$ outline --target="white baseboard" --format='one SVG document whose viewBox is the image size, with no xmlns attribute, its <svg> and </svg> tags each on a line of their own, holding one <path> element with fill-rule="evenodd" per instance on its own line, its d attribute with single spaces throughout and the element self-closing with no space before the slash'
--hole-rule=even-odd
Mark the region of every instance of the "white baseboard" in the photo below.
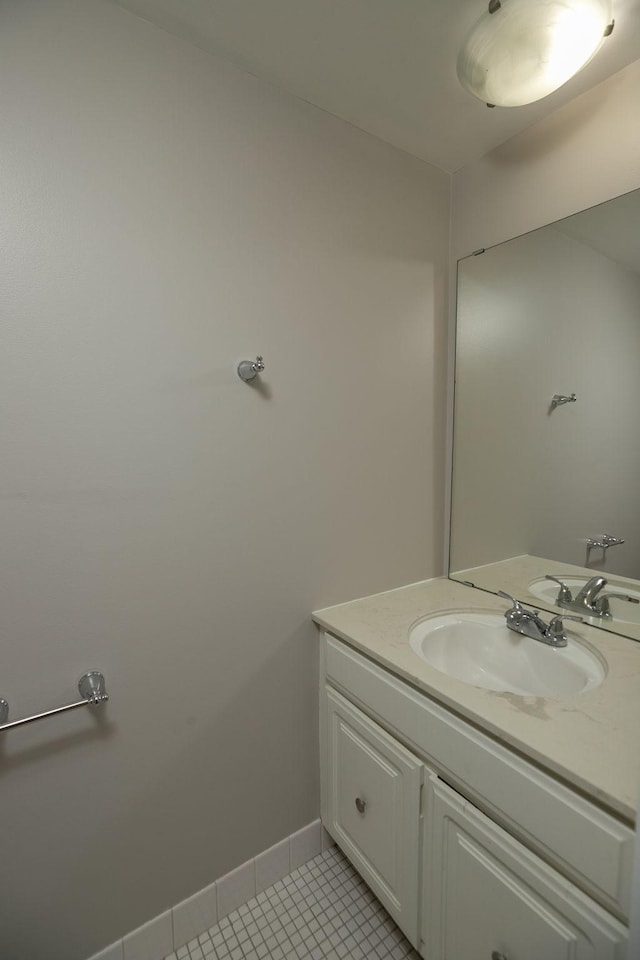
<svg viewBox="0 0 640 960">
<path fill-rule="evenodd" d="M 301 829 L 173 907 L 134 930 L 90 958 L 90 960 L 162 960 L 201 934 L 263 890 L 333 845 L 334 841 L 321 825 L 320 820 L 316 820 Z"/>
</svg>

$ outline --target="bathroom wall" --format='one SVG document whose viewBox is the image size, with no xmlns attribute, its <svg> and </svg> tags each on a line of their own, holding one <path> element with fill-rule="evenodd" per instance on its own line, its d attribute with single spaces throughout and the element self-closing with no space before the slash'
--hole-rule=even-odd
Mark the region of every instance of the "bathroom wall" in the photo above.
<svg viewBox="0 0 640 960">
<path fill-rule="evenodd" d="M 0 758 L 2 829 L 0 885 L 0 954 L 4 960 L 80 960 L 315 818 L 318 811 L 316 723 L 316 640 L 310 610 L 441 573 L 449 176 L 99 0 L 6 0 L 0 10 L 0 84 L 2 88 L 2 393 L 1 689 L 14 718 L 74 699 L 76 678 L 89 667 L 103 669 L 112 698 L 97 718 L 82 710 L 7 734 Z M 236 378 L 236 362 L 263 352 L 267 370 L 254 388 Z"/>
<path fill-rule="evenodd" d="M 454 260 L 481 248 L 490 246 L 619 195 L 640 186 L 640 124 L 635 122 L 640 98 L 640 64 L 638 60 L 591 90 L 583 94 L 480 159 L 458 171 L 453 178 L 452 248 Z"/>
<path fill-rule="evenodd" d="M 526 553 L 559 561 L 548 572 L 562 571 L 561 561 L 585 566 L 587 560 L 612 574 L 640 578 L 640 514 L 637 509 L 640 484 L 640 440 L 636 423 L 640 404 L 640 276 L 552 226 L 466 259 L 460 266 L 458 297 L 458 343 L 456 403 L 456 441 L 451 548 L 451 569 L 460 570 Z M 627 542 L 603 555 L 596 550 L 587 558 L 585 538 L 619 530 Z M 577 393 L 577 402 L 549 413 L 550 398 L 555 393 Z"/>
</svg>

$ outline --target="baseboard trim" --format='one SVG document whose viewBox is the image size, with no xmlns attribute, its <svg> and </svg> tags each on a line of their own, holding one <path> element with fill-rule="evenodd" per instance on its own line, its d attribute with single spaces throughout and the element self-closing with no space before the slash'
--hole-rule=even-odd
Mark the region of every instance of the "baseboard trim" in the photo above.
<svg viewBox="0 0 640 960">
<path fill-rule="evenodd" d="M 334 841 L 324 829 L 319 818 L 210 884 L 185 900 L 160 914 L 91 957 L 90 960 L 162 960 L 200 935 L 263 890 L 333 845 Z"/>
</svg>

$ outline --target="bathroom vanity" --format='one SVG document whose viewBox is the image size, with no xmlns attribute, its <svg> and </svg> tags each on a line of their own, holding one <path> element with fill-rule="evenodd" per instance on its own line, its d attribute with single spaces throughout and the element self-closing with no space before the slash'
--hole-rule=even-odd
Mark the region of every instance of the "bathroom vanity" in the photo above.
<svg viewBox="0 0 640 960">
<path fill-rule="evenodd" d="M 622 238 L 637 233 L 640 217 L 640 190 L 460 260 L 458 274 L 449 579 L 437 579 L 320 611 L 313 616 L 321 629 L 320 713 L 323 823 L 421 954 L 428 960 L 635 960 L 627 955 L 634 831 L 640 775 L 640 514 L 637 509 L 638 309 L 640 302 L 640 262 Z"/>
<path fill-rule="evenodd" d="M 430 960 L 624 960 L 626 953 L 636 803 L 640 781 L 640 644 L 584 625 L 571 623 L 570 643 L 583 644 L 605 667 L 597 687 L 554 698 L 486 690 L 446 674 L 421 658 L 408 642 L 411 628 L 424 619 L 453 610 L 504 614 L 509 602 L 447 579 L 438 579 L 319 611 L 313 617 L 321 629 L 320 709 L 322 822 L 418 951 Z M 550 659 L 559 651 L 547 648 Z"/>
</svg>

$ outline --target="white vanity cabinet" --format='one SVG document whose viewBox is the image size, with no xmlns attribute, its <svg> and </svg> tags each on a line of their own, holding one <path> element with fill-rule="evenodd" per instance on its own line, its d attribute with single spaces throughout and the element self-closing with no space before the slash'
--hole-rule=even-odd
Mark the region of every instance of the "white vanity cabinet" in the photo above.
<svg viewBox="0 0 640 960">
<path fill-rule="evenodd" d="M 420 843 L 420 808 L 423 778 L 423 763 L 396 740 L 334 690 L 326 689 L 327 752 L 325 825 L 415 947 L 418 942 Z"/>
<path fill-rule="evenodd" d="M 428 960 L 628 960 L 626 950 L 633 830 L 339 640 L 322 635 L 321 708 L 322 819 L 325 826 L 417 949 Z"/>
<path fill-rule="evenodd" d="M 434 775 L 429 785 L 429 827 L 424 840 L 425 873 L 423 938 L 425 957 L 441 960 L 583 960 L 620 960 L 624 956 L 625 932 L 604 910 Z"/>
</svg>

